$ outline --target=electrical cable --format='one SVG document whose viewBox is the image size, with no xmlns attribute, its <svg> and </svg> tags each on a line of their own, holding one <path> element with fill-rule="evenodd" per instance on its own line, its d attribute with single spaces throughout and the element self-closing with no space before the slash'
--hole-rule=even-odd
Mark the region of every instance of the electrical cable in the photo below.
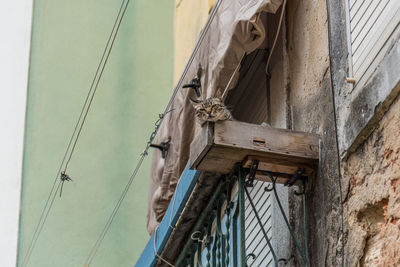
<svg viewBox="0 0 400 267">
<path fill-rule="evenodd" d="M 28 250 L 22 263 L 21 266 L 25 266 L 29 263 L 30 257 L 32 253 L 34 248 L 43 228 L 45 221 L 46 221 L 52 206 L 53 206 L 54 201 L 57 194 L 58 189 L 60 188 L 61 182 L 60 180 L 59 183 L 55 192 L 53 195 L 50 194 L 47 200 L 46 205 L 48 205 L 49 204 L 49 208 L 47 209 L 43 209 L 39 222 L 36 228 L 32 239 L 28 248 Z M 51 202 L 50 199 L 50 197 L 51 198 Z M 43 222 L 43 223 L 40 222 L 44 221 Z M 55 182 L 54 185 L 56 184 Z"/>
<path fill-rule="evenodd" d="M 123 0 L 120 9 L 116 18 L 111 32 L 99 63 L 93 80 L 87 95 L 83 106 L 77 122 L 72 135 L 67 146 L 67 148 L 52 186 L 48 197 L 42 211 L 37 225 L 27 251 L 21 265 L 22 267 L 27 265 L 29 261 L 30 257 L 46 221 L 51 208 L 52 208 L 57 192 L 62 182 L 60 182 L 55 192 L 54 191 L 57 182 L 61 171 L 75 135 L 87 104 L 99 71 L 102 64 L 111 40 L 115 30 L 116 25 L 119 24 L 117 30 L 115 33 L 113 41 L 114 42 L 120 24 L 123 16 L 122 17 L 118 24 L 118 19 L 119 18 L 123 9 L 124 4 L 126 0 Z M 65 166 L 64 173 L 70 160 L 78 138 L 83 126 L 83 124 L 93 99 L 94 93 L 93 93 L 82 123 L 72 149 L 68 160 Z M 95 88 L 96 90 L 97 87 L 112 47 L 111 45 L 110 49 Z M 124 11 L 125 13 L 126 7 Z"/>
<path fill-rule="evenodd" d="M 269 65 L 274 49 L 277 42 L 278 37 L 280 32 L 282 22 L 284 13 L 285 13 L 286 3 L 287 0 L 284 0 L 283 5 L 282 3 L 282 8 L 279 22 L 276 35 L 267 60 L 265 72 L 268 74 L 270 74 L 269 73 L 268 69 Z"/>
<path fill-rule="evenodd" d="M 86 109 L 86 111 L 81 124 L 74 143 L 64 169 L 64 173 L 67 169 L 68 165 L 70 161 L 80 135 L 87 116 L 93 100 L 95 94 L 97 90 L 98 86 L 106 65 L 114 44 L 117 35 L 123 18 L 130 1 L 131 0 L 123 0 L 116 20 L 112 31 L 110 36 L 111 37 L 116 25 L 118 18 L 121 13 L 123 7 L 123 11 L 116 28 L 115 33 L 113 37 L 105 59 L 99 75 L 88 105 Z M 105 53 L 108 49 L 105 49 L 104 54 L 103 52 L 102 58 L 96 72 L 95 78 L 94 78 L 89 92 L 89 94 L 92 89 L 98 72 L 102 62 L 104 58 Z M 109 44 L 110 38 L 109 39 L 106 48 L 107 48 L 108 44 Z M 86 98 L 85 104 L 87 103 L 87 99 Z M 125 8 L 124 6 L 125 3 Z"/>
<path fill-rule="evenodd" d="M 92 248 L 85 262 L 88 266 L 89 266 L 96 255 L 101 244 L 119 208 L 127 193 L 137 173 L 138 172 L 145 157 L 145 154 L 142 154 L 138 163 L 134 171 L 129 180 L 122 193 L 107 222 L 105 227 L 104 227 L 95 244 Z"/>
<path fill-rule="evenodd" d="M 148 150 L 158 131 L 167 113 L 171 112 L 174 109 L 170 109 L 173 102 L 178 92 L 181 87 L 184 80 L 194 59 L 213 20 L 223 0 L 218 0 L 212 11 L 208 20 L 195 46 L 194 50 L 189 59 L 185 67 L 177 84 L 174 89 L 173 93 L 165 109 L 164 113 L 160 114 L 158 119 L 155 124 L 155 128 L 150 137 L 145 149 L 142 154 L 120 197 L 118 201 L 98 238 L 90 251 L 85 263 L 90 265 L 97 253 L 100 246 L 114 219 L 117 212 L 129 189 L 141 166 L 144 159 L 148 154 Z"/>
</svg>

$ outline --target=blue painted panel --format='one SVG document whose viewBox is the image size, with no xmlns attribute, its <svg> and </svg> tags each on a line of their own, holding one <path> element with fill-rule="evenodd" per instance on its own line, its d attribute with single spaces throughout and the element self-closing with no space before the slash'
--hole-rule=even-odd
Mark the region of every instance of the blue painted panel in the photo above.
<svg viewBox="0 0 400 267">
<path fill-rule="evenodd" d="M 158 255 L 161 253 L 169 237 L 193 189 L 201 173 L 200 171 L 192 170 L 189 169 L 189 165 L 187 165 L 181 177 L 172 199 L 170 203 L 166 213 L 162 221 L 155 234 L 152 235 L 140 257 L 135 266 L 140 267 L 150 267 L 154 266 L 157 261 L 157 257 L 154 252 L 156 249 Z M 156 236 L 155 249 L 154 247 L 154 239 Z"/>
</svg>

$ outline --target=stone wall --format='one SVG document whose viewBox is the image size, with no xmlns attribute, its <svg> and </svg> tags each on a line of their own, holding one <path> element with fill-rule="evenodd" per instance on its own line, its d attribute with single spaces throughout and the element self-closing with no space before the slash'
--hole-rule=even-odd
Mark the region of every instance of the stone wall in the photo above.
<svg viewBox="0 0 400 267">
<path fill-rule="evenodd" d="M 310 266 L 395 266 L 400 260 L 400 202 L 400 130 L 400 101 L 397 95 L 400 90 L 398 70 L 400 59 L 400 41 L 391 43 L 390 50 L 364 87 L 356 91 L 352 91 L 351 86 L 345 82 L 348 66 L 344 1 L 327 1 L 323 0 L 305 1 L 287 0 L 287 11 L 279 40 L 271 61 L 270 104 L 271 113 L 270 122 L 272 126 L 317 133 L 321 136 L 321 155 L 318 170 L 308 185 L 306 197 Z M 302 200 L 294 195 L 291 188 L 289 203 L 291 211 L 290 220 L 299 240 L 303 240 L 302 209 Z M 175 49 L 176 55 L 175 72 L 177 76 L 187 56 L 178 46 L 190 46 L 178 40 L 177 35 L 186 36 L 176 29 L 175 36 Z M 176 2 L 176 22 L 180 19 L 185 4 L 185 0 Z M 292 259 L 291 266 L 303 266 L 293 246 L 292 254 L 296 260 Z M 203 7 L 201 19 L 205 20 L 210 4 Z M 272 30 L 277 21 L 276 17 L 268 23 Z M 195 24 L 192 30 L 197 36 L 198 28 Z M 337 127 L 335 123 L 335 111 L 337 116 Z M 195 42 L 191 37 L 191 48 Z M 271 45 L 272 39 L 266 41 Z"/>
<path fill-rule="evenodd" d="M 398 161 L 400 150 L 400 135 L 399 131 L 400 111 L 399 93 L 400 89 L 400 76 L 398 72 L 400 65 L 400 27 L 396 29 L 385 45 L 384 55 L 364 86 L 360 88 L 354 88 L 345 82 L 348 70 L 345 7 L 344 0 L 340 1 L 328 1 L 328 12 L 332 81 L 334 92 L 337 117 L 337 135 L 341 160 L 342 186 L 345 231 L 344 236 L 344 266 L 398 266 L 400 259 L 400 236 L 398 219 L 400 211 L 400 193 L 397 182 L 400 177 L 400 166 Z"/>
<path fill-rule="evenodd" d="M 346 241 L 346 266 L 398 266 L 400 259 L 400 186 L 398 182 L 400 178 L 400 97 L 397 98 L 367 140 L 343 162 L 343 180 L 348 184 L 346 197 L 344 203 L 345 213 L 349 223 Z"/>
</svg>

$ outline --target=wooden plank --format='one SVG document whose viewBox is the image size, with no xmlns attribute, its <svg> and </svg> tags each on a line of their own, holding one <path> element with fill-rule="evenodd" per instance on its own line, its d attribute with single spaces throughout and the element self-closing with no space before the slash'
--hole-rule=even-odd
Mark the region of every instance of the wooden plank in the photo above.
<svg viewBox="0 0 400 267">
<path fill-rule="evenodd" d="M 257 180 L 265 182 L 272 182 L 270 178 L 264 174 L 260 172 L 257 172 L 255 178 Z M 289 179 L 290 178 L 284 177 L 277 177 L 276 179 L 276 183 L 281 184 L 285 184 Z M 300 185 L 300 183 L 298 182 L 296 182 L 295 185 Z"/>
<path fill-rule="evenodd" d="M 215 122 L 213 141 L 211 147 L 208 142 L 203 142 L 197 141 L 192 143 L 191 148 L 191 156 L 190 161 L 195 163 L 190 166 L 202 171 L 217 172 L 223 174 L 227 174 L 233 169 L 235 164 L 242 162 L 249 158 L 256 157 L 268 163 L 273 171 L 278 170 L 283 173 L 294 174 L 300 166 L 306 168 L 310 174 L 319 158 L 319 136 L 315 134 L 305 133 L 267 127 L 235 121 Z M 196 138 L 208 138 L 203 132 Z M 193 157 L 199 155 L 197 159 Z M 197 144 L 204 144 L 202 146 Z"/>
<path fill-rule="evenodd" d="M 204 156 L 208 152 L 211 147 L 213 140 L 213 123 L 209 123 L 205 125 L 201 128 L 200 132 L 191 143 L 190 156 L 190 168 L 195 168 L 200 162 Z"/>
<path fill-rule="evenodd" d="M 310 163 L 310 159 L 308 158 L 285 157 L 280 155 L 257 151 L 251 150 L 247 150 L 235 148 L 227 147 L 213 146 L 197 167 L 195 168 L 203 171 L 218 172 L 222 174 L 228 174 L 237 162 L 241 162 L 248 156 L 258 156 L 266 158 L 269 158 L 271 162 L 278 164 L 280 162 L 284 162 L 298 166 L 302 164 Z"/>
<path fill-rule="evenodd" d="M 298 171 L 299 168 L 304 168 L 305 170 L 305 175 L 310 175 L 314 172 L 314 168 L 315 166 L 308 164 L 301 164 L 297 165 L 291 164 L 284 160 L 282 160 L 278 163 L 277 161 L 273 162 L 269 158 L 253 156 L 248 156 L 243 162 L 243 167 L 246 168 L 250 168 L 254 160 L 258 160 L 259 161 L 258 168 L 260 170 L 279 173 L 294 174 Z"/>
<path fill-rule="evenodd" d="M 319 156 L 319 136 L 315 134 L 306 133 L 268 127 L 235 121 L 224 121 L 215 124 L 214 131 L 214 143 L 219 146 L 235 147 L 248 150 L 264 152 L 270 154 L 274 154 L 281 155 L 285 157 L 297 157 L 318 160 Z"/>
</svg>

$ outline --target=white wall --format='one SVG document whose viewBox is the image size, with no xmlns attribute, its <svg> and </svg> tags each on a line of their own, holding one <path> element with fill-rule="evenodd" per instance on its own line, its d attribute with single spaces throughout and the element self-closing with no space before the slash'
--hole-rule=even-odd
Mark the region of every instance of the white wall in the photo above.
<svg viewBox="0 0 400 267">
<path fill-rule="evenodd" d="M 27 86 L 31 29 L 32 5 L 33 0 L 0 0 L 0 119 L 0 239 L 0 267 L 16 266 L 17 241 L 19 217 L 20 194 L 22 167 L 24 132 Z"/>
</svg>

